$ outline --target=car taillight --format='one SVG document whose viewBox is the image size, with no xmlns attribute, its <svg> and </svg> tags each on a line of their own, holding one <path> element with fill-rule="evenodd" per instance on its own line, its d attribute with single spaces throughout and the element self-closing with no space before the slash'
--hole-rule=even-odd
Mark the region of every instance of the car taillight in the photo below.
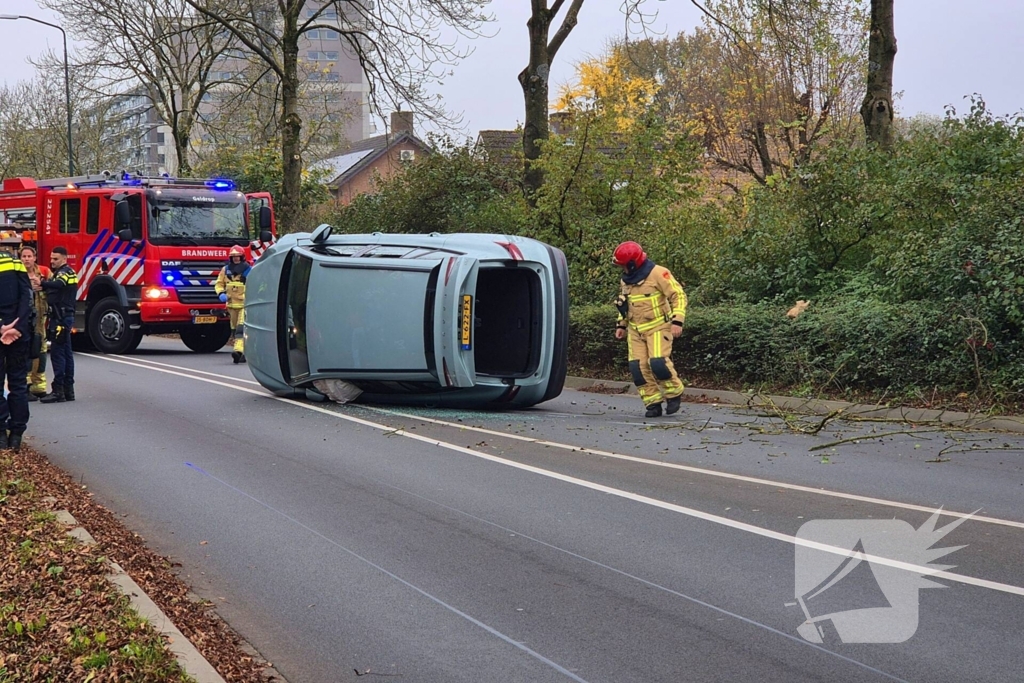
<svg viewBox="0 0 1024 683">
<path fill-rule="evenodd" d="M 510 242 L 494 242 L 506 249 L 514 261 L 520 261 L 524 260 L 524 256 L 518 246 Z"/>
</svg>

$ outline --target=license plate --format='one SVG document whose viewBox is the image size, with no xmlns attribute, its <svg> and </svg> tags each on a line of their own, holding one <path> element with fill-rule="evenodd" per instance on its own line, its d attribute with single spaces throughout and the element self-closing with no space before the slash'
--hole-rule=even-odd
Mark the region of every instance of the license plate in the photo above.
<svg viewBox="0 0 1024 683">
<path fill-rule="evenodd" d="M 194 316 L 193 321 L 194 324 L 214 324 L 218 322 L 218 316 Z"/>
<path fill-rule="evenodd" d="M 472 295 L 464 295 L 462 303 L 461 328 L 461 346 L 462 350 L 471 350 L 472 317 Z"/>
</svg>

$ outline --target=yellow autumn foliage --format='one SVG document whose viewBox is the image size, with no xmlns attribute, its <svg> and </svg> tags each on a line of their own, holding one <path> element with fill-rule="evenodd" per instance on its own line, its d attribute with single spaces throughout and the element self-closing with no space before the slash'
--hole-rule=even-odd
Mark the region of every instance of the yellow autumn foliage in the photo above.
<svg viewBox="0 0 1024 683">
<path fill-rule="evenodd" d="M 624 63 L 625 57 L 615 50 L 608 55 L 581 62 L 576 67 L 576 81 L 561 87 L 555 109 L 559 111 L 568 111 L 584 109 L 600 111 L 614 121 L 617 130 L 624 132 L 636 126 L 639 119 L 648 111 L 659 89 L 658 83 L 653 79 L 630 74 Z"/>
</svg>

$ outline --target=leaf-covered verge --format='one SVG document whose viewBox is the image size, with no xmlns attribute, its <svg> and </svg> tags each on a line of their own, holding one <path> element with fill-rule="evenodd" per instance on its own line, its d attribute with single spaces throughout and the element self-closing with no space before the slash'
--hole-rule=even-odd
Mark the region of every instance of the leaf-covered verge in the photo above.
<svg viewBox="0 0 1024 683">
<path fill-rule="evenodd" d="M 20 454 L 0 450 L 0 617 L 0 683 L 43 682 L 66 683 L 71 681 L 181 683 L 193 680 L 182 672 L 164 640 L 131 608 L 128 600 L 107 581 L 107 558 L 122 566 L 229 683 L 267 683 L 266 665 L 243 650 L 238 636 L 205 605 L 188 599 L 189 587 L 172 573 L 172 563 L 147 549 L 143 539 L 123 526 L 112 513 L 92 500 L 92 494 L 33 450 L 24 449 Z M 66 509 L 97 539 L 97 546 L 88 546 L 68 536 L 66 527 L 55 519 L 54 510 Z"/>
</svg>

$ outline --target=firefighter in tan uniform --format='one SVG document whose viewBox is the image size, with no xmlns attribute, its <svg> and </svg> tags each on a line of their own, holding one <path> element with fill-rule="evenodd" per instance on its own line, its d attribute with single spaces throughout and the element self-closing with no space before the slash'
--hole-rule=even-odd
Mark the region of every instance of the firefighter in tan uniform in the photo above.
<svg viewBox="0 0 1024 683">
<path fill-rule="evenodd" d="M 233 362 L 237 364 L 245 361 L 244 350 L 244 312 L 245 282 L 252 267 L 245 261 L 245 252 L 240 246 L 233 246 L 229 251 L 229 262 L 221 269 L 215 284 L 215 290 L 221 302 L 225 303 L 229 314 L 229 322 L 234 338 L 232 356 Z"/>
<path fill-rule="evenodd" d="M 41 287 L 41 282 L 52 278 L 52 272 L 48 267 L 37 263 L 37 253 L 35 248 L 31 246 L 22 246 L 20 253 L 20 259 L 26 270 L 33 288 L 33 306 L 36 312 L 35 332 L 41 340 L 46 338 L 47 316 L 48 306 L 46 296 Z M 29 390 L 28 401 L 37 401 L 43 396 L 47 394 L 46 367 L 47 355 L 44 341 L 38 358 L 31 360 L 30 370 L 27 379 Z"/>
<path fill-rule="evenodd" d="M 619 297 L 615 303 L 619 313 L 615 335 L 616 339 L 628 338 L 629 366 L 633 380 L 646 407 L 646 417 L 660 417 L 662 413 L 662 401 L 666 400 L 666 413 L 670 415 L 679 411 L 684 386 L 676 372 L 671 359 L 672 340 L 680 336 L 685 316 L 687 300 L 684 291 L 669 270 L 649 260 L 640 245 L 635 242 L 624 242 L 615 249 L 613 262 L 623 269 Z"/>
</svg>

